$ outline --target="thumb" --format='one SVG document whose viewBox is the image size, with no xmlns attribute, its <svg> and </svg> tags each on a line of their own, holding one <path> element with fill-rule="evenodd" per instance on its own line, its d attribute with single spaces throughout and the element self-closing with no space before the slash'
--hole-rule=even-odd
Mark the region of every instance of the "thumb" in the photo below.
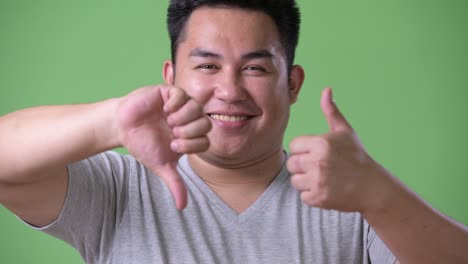
<svg viewBox="0 0 468 264">
<path fill-rule="evenodd" d="M 164 167 L 158 169 L 157 173 L 161 178 L 169 189 L 174 199 L 177 209 L 181 210 L 185 208 L 187 204 L 187 190 L 184 182 L 182 178 L 179 174 L 175 166 L 171 164 Z"/>
<path fill-rule="evenodd" d="M 341 131 L 348 131 L 352 130 L 352 127 L 340 111 L 333 100 L 332 89 L 328 87 L 323 90 L 321 100 L 321 107 L 330 129 L 332 132 Z"/>
</svg>

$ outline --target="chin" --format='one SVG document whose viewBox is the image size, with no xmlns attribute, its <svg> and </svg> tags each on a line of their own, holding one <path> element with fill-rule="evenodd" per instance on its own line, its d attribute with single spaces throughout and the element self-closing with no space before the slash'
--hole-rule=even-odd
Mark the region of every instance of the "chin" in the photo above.
<svg viewBox="0 0 468 264">
<path fill-rule="evenodd" d="M 196 154 L 200 159 L 214 166 L 229 169 L 243 168 L 259 162 L 267 158 L 275 152 L 278 148 L 267 150 L 266 148 L 263 152 L 254 151 L 255 147 L 251 145 L 250 148 L 232 148 L 228 149 L 224 148 L 218 149 L 211 146 L 208 151 L 201 153 Z"/>
</svg>

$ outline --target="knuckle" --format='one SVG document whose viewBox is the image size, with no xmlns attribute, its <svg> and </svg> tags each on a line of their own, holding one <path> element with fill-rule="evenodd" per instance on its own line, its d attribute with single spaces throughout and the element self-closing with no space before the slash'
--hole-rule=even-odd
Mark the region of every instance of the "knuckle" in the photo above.
<svg viewBox="0 0 468 264">
<path fill-rule="evenodd" d="M 330 200 L 331 196 L 330 198 L 330 193 L 329 189 L 324 189 L 321 194 L 319 199 L 323 206 L 325 206 L 329 204 Z"/>
<path fill-rule="evenodd" d="M 297 188 L 299 185 L 299 178 L 298 180 L 299 176 L 296 174 L 292 176 L 291 179 L 291 183 L 293 186 L 293 187 L 297 189 Z"/>
<path fill-rule="evenodd" d="M 201 122 L 202 126 L 207 129 L 207 131 L 211 130 L 212 126 L 211 121 L 206 117 L 202 117 Z"/>
<path fill-rule="evenodd" d="M 210 130 L 214 127 L 213 126 L 211 122 L 208 118 L 205 117 L 205 119 L 206 119 L 208 123 L 207 128 L 207 132 L 212 131 Z"/>
<path fill-rule="evenodd" d="M 303 137 L 298 137 L 294 138 L 290 143 L 289 146 L 291 151 L 294 152 L 303 144 Z"/>
<path fill-rule="evenodd" d="M 294 156 L 293 156 L 289 158 L 286 162 L 287 169 L 290 171 L 294 171 L 295 167 L 294 160 Z"/>
<path fill-rule="evenodd" d="M 203 110 L 199 103 L 192 99 L 188 101 L 187 104 L 190 112 L 194 114 L 193 115 L 198 117 L 199 116 L 203 115 Z"/>
<path fill-rule="evenodd" d="M 174 137 L 179 138 L 180 136 L 180 129 L 179 127 L 176 127 L 172 128 L 172 133 Z"/>
<path fill-rule="evenodd" d="M 320 173 L 323 173 L 327 171 L 330 167 L 330 162 L 328 158 L 326 157 L 324 157 L 316 161 L 316 163 Z"/>
<path fill-rule="evenodd" d="M 186 153 L 193 153 L 206 151 L 209 147 L 210 146 L 209 141 L 207 137 L 201 137 L 203 138 L 199 138 L 186 140 L 184 146 L 183 151 Z"/>
<path fill-rule="evenodd" d="M 325 192 L 327 189 L 327 181 L 325 177 L 319 177 L 314 181 L 314 185 L 315 189 L 320 190 L 320 192 Z"/>
<path fill-rule="evenodd" d="M 329 138 L 325 137 L 318 137 L 317 140 L 317 145 L 324 153 L 328 153 L 331 149 L 331 140 Z"/>
<path fill-rule="evenodd" d="M 187 136 L 188 132 L 188 130 L 184 127 L 175 127 L 173 130 L 173 135 L 178 138 L 185 138 Z"/>
<path fill-rule="evenodd" d="M 317 206 L 321 208 L 326 208 L 328 203 L 327 204 L 327 200 L 323 195 L 319 195 L 316 199 L 315 203 L 316 205 Z"/>
<path fill-rule="evenodd" d="M 186 153 L 190 152 L 190 148 L 186 141 L 184 140 L 179 140 L 178 147 L 178 152 L 181 153 Z"/>
<path fill-rule="evenodd" d="M 167 125 L 170 127 L 175 127 L 173 126 L 178 125 L 177 122 L 177 116 L 174 114 L 170 114 L 166 119 Z"/>
<path fill-rule="evenodd" d="M 317 207 L 324 208 L 327 206 L 328 202 L 328 201 L 322 190 L 316 190 L 305 198 L 309 200 L 307 201 Z"/>
<path fill-rule="evenodd" d="M 289 146 L 292 151 L 296 146 L 299 139 L 297 137 L 295 138 L 290 142 Z"/>
<path fill-rule="evenodd" d="M 303 202 L 309 205 L 316 206 L 317 206 L 316 195 L 315 193 L 309 191 L 305 191 L 300 193 L 300 197 Z"/>
<path fill-rule="evenodd" d="M 171 91 L 173 95 L 178 96 L 183 95 L 184 93 L 184 91 L 183 90 L 179 88 L 174 86 L 175 87 L 171 87 L 170 90 Z"/>
<path fill-rule="evenodd" d="M 210 143 L 207 137 L 203 137 L 202 139 L 201 137 L 200 144 L 200 150 L 203 151 L 207 150 L 209 148 L 210 144 Z"/>
<path fill-rule="evenodd" d="M 330 193 L 329 189 L 325 189 L 321 190 L 319 194 L 318 194 L 316 199 L 317 201 L 318 206 L 322 208 L 326 208 L 330 207 L 331 197 L 330 198 Z"/>
<path fill-rule="evenodd" d="M 171 88 L 172 94 L 173 99 L 174 97 L 174 101 L 179 102 L 184 102 L 188 100 L 188 96 L 182 89 L 178 88 L 173 88 L 172 90 Z"/>
<path fill-rule="evenodd" d="M 303 165 L 303 155 L 296 155 L 289 159 L 288 162 L 288 163 L 291 170 L 294 171 L 299 172 L 304 170 Z"/>
</svg>

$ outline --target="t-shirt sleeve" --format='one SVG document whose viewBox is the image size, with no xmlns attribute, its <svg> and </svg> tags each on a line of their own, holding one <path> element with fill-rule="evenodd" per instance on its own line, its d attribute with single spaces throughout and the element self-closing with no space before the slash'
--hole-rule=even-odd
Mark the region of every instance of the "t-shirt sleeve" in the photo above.
<svg viewBox="0 0 468 264">
<path fill-rule="evenodd" d="M 366 224 L 367 226 L 367 246 L 368 254 L 370 261 L 370 263 L 375 264 L 393 264 L 396 262 L 396 258 L 390 250 L 385 244 L 378 236 L 375 232 L 370 225 Z"/>
<path fill-rule="evenodd" d="M 95 263 L 99 257 L 112 241 L 113 231 L 118 225 L 127 204 L 128 190 L 128 176 L 134 168 L 135 160 L 129 156 L 125 156 L 109 151 L 68 165 L 68 189 L 63 208 L 58 218 L 50 224 L 42 228 L 32 227 L 38 230 L 43 231 L 64 241 L 76 248 L 87 263 Z"/>
</svg>

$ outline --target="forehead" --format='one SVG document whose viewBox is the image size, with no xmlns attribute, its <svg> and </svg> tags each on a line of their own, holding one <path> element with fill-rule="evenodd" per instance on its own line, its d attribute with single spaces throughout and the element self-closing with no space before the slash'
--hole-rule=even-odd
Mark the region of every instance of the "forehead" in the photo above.
<svg viewBox="0 0 468 264">
<path fill-rule="evenodd" d="M 278 30 L 272 18 L 263 12 L 259 11 L 254 11 L 237 8 L 215 7 L 203 7 L 195 10 L 191 15 L 186 24 L 184 40 L 179 44 L 179 51 L 184 52 L 180 49 L 185 49 L 185 53 L 189 49 L 201 48 L 210 50 L 221 53 L 242 53 L 250 50 L 263 49 L 268 50 L 273 53 L 282 53 L 282 48 L 280 44 Z"/>
</svg>

